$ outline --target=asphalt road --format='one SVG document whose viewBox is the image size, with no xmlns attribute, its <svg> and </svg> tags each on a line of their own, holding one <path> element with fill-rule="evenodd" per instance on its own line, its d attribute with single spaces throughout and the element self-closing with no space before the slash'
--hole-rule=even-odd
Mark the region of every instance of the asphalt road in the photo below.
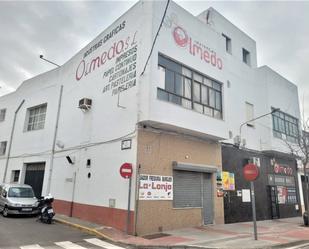
<svg viewBox="0 0 309 249">
<path fill-rule="evenodd" d="M 34 244 L 39 246 L 31 247 L 32 248 L 61 248 L 56 243 L 58 242 L 69 241 L 65 248 L 109 248 L 107 245 L 107 247 L 91 245 L 84 240 L 88 239 L 97 240 L 94 236 L 84 233 L 81 231 L 58 223 L 48 224 L 44 224 L 40 222 L 36 221 L 36 218 L 30 217 L 13 217 L 5 218 L 0 215 L 0 249 L 7 249 L 20 248 L 21 246 L 32 245 Z M 74 247 L 74 245 L 70 247 L 70 243 L 76 244 L 83 247 Z"/>
</svg>

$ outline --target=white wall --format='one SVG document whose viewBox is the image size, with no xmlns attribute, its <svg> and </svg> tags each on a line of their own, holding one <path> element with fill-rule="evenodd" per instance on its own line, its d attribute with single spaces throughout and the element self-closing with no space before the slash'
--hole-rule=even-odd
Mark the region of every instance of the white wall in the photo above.
<svg viewBox="0 0 309 249">
<path fill-rule="evenodd" d="M 255 42 L 212 9 L 212 25 L 207 25 L 203 19 L 203 12 L 198 19 L 171 1 L 164 24 L 161 29 L 151 57 L 144 73 L 140 76 L 150 52 L 152 44 L 162 18 L 166 3 L 162 1 L 139 2 L 61 67 L 24 82 L 16 92 L 0 98 L 0 109 L 7 108 L 6 118 L 5 122 L 0 122 L 0 141 L 8 140 L 13 120 L 14 112 L 21 101 L 25 98 L 25 102 L 18 114 L 11 155 L 7 178 L 10 179 L 11 170 L 25 169 L 24 163 L 46 161 L 46 167 L 43 194 L 47 192 L 47 182 L 60 88 L 63 84 L 63 91 L 57 139 L 64 145 L 63 149 L 56 147 L 51 188 L 51 192 L 56 198 L 71 201 L 73 188 L 72 178 L 76 171 L 76 186 L 74 202 L 108 206 L 109 198 L 116 199 L 116 208 L 126 209 L 128 181 L 120 178 L 119 167 L 123 162 L 132 162 L 136 173 L 136 126 L 138 122 L 159 123 L 160 127 L 185 131 L 192 134 L 219 139 L 232 143 L 233 139 L 228 139 L 229 130 L 235 136 L 239 134 L 239 125 L 246 121 L 245 110 L 245 102 L 253 103 L 255 117 L 271 111 L 271 107 L 279 108 L 294 116 L 299 117 L 297 87 L 266 67 L 256 68 L 256 53 Z M 157 87 L 165 88 L 159 82 L 157 69 L 159 52 L 222 83 L 223 93 L 223 120 L 216 119 L 168 102 L 157 100 Z M 111 88 L 105 91 L 110 83 L 107 72 L 116 66 L 116 56 L 112 56 L 116 45 L 120 51 L 123 43 L 122 54 L 137 45 L 136 71 L 136 85 L 119 94 L 114 94 Z M 272 122 L 269 116 L 257 121 L 254 128 L 244 127 L 242 137 L 246 139 L 248 148 L 260 150 L 269 149 L 282 149 L 272 134 Z M 182 27 L 192 39 L 216 52 L 216 57 L 222 59 L 222 69 L 210 64 L 191 54 L 188 47 L 181 47 L 176 44 L 172 32 L 176 26 Z M 47 102 L 47 113 L 45 126 L 43 130 L 24 132 L 26 112 L 27 108 Z M 84 112 L 78 108 L 78 101 L 84 97 L 93 99 L 90 111 Z M 252 68 L 242 62 L 242 43 L 251 53 Z M 232 39 L 232 55 L 226 53 L 222 31 Z M 121 150 L 121 141 L 127 134 L 133 141 L 131 150 Z M 122 29 L 104 42 L 104 38 L 120 25 Z M 6 157 L 0 156 L 0 177 L 2 176 Z M 64 158 L 68 155 L 76 158 L 75 165 L 70 165 Z M 92 64 L 93 69 L 86 75 L 83 67 Z M 93 162 L 90 168 L 85 166 L 87 158 Z M 104 52 L 110 52 L 110 59 L 105 59 Z M 84 57 L 85 51 L 94 50 Z M 92 174 L 91 178 L 87 179 L 88 172 Z M 134 188 L 131 197 L 134 198 Z M 95 48 L 95 44 L 101 45 Z"/>
</svg>

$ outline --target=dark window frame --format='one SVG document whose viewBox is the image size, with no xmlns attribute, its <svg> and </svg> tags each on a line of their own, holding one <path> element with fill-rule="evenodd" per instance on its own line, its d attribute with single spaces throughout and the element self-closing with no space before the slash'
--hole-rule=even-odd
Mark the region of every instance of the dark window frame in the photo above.
<svg viewBox="0 0 309 249">
<path fill-rule="evenodd" d="M 0 122 L 6 121 L 5 120 L 6 114 L 6 110 L 8 109 L 4 108 L 2 109 L 0 109 Z"/>
<path fill-rule="evenodd" d="M 242 59 L 244 63 L 250 66 L 251 66 L 251 55 L 249 51 L 247 49 L 243 48 L 242 49 Z"/>
<path fill-rule="evenodd" d="M 272 113 L 272 115 L 273 135 L 278 138 L 282 139 L 282 135 L 285 135 L 288 141 L 296 143 L 299 135 L 298 119 L 288 114 L 278 110 L 278 111 Z M 271 109 L 274 110 L 274 108 Z"/>
<path fill-rule="evenodd" d="M 232 42 L 231 38 L 226 35 L 223 33 L 222 34 L 223 38 L 224 36 L 225 42 L 225 49 L 227 53 L 232 54 Z"/>
<path fill-rule="evenodd" d="M 164 89 L 158 87 L 157 94 L 158 99 L 164 100 L 170 102 L 183 106 L 182 100 L 189 101 L 191 102 L 191 107 L 190 109 L 194 110 L 194 104 L 202 106 L 202 113 L 209 116 L 214 117 L 218 119 L 223 119 L 223 94 L 222 90 L 224 85 L 220 82 L 187 66 L 173 60 L 159 53 L 159 58 L 158 67 L 164 68 L 165 71 L 174 72 L 173 81 L 174 88 L 173 92 L 166 89 L 166 84 Z M 169 61 L 174 64 L 181 67 L 182 71 L 184 68 L 191 71 L 191 77 L 182 73 L 177 72 L 170 68 L 166 65 L 162 65 L 165 63 L 160 63 L 160 59 L 165 61 Z M 188 79 L 191 83 L 191 98 L 185 97 L 185 79 Z M 176 75 L 181 76 L 182 92 L 182 96 L 176 92 Z M 211 86 L 205 84 L 194 78 L 194 74 L 200 75 L 203 81 L 207 80 L 206 79 L 211 81 Z M 195 83 L 199 85 L 199 99 L 195 101 L 194 94 L 194 87 Z M 206 88 L 207 96 L 207 104 L 203 103 L 202 94 L 202 87 Z M 214 91 L 214 106 L 211 106 L 210 101 L 210 91 Z M 210 115 L 204 110 L 211 110 Z M 217 101 L 217 94 L 220 100 L 218 103 Z M 163 93 L 166 93 L 165 97 L 163 99 Z M 218 113 L 217 116 L 214 114 Z M 177 99 L 180 101 L 175 101 Z M 217 102 L 218 104 L 219 108 L 217 106 Z"/>
<path fill-rule="evenodd" d="M 0 144 L 0 156 L 4 156 L 6 154 L 7 142 L 8 141 L 1 141 Z"/>
</svg>

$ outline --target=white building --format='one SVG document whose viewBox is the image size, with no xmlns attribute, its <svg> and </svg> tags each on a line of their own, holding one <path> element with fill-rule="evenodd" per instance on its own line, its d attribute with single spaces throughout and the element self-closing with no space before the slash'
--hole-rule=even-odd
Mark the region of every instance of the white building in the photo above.
<svg viewBox="0 0 309 249">
<path fill-rule="evenodd" d="M 55 197 L 55 207 L 57 212 L 78 217 L 125 230 L 126 224 L 129 180 L 120 177 L 119 168 L 125 162 L 132 163 L 133 169 L 130 214 L 130 231 L 138 235 L 187 226 L 224 222 L 223 198 L 216 195 L 216 172 L 222 169 L 221 141 L 232 144 L 241 124 L 251 118 L 268 113 L 275 107 L 299 120 L 299 109 L 297 87 L 267 67 L 257 67 L 255 41 L 211 8 L 195 17 L 173 2 L 169 4 L 165 15 L 166 2 L 140 1 L 61 67 L 25 81 L 15 92 L 0 98 L 0 140 L 3 153 L 0 157 L 0 178 L 7 182 L 14 181 L 33 184 L 38 194 L 52 193 Z M 282 140 L 273 136 L 273 120 L 268 116 L 242 129 L 242 136 L 246 141 L 246 147 L 258 151 L 284 151 Z"/>
</svg>

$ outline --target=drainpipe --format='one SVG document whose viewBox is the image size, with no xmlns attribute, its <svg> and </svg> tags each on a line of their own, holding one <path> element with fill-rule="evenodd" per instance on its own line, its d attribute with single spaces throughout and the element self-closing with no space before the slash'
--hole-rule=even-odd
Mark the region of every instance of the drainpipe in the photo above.
<svg viewBox="0 0 309 249">
<path fill-rule="evenodd" d="M 47 190 L 47 194 L 51 193 L 50 192 L 51 185 L 51 181 L 53 169 L 54 158 L 56 142 L 57 135 L 58 129 L 59 120 L 61 104 L 62 101 L 63 85 L 61 85 L 59 97 L 58 104 L 57 114 L 55 127 L 53 141 L 51 153 L 50 162 L 49 173 L 48 177 Z"/>
<path fill-rule="evenodd" d="M 5 183 L 9 161 L 11 149 L 12 143 L 15 127 L 16 120 L 17 114 L 20 109 L 24 103 L 25 101 L 26 100 L 22 100 L 22 101 L 18 107 L 15 112 L 14 117 L 12 128 L 10 136 L 10 140 L 8 150 L 7 160 L 6 161 L 4 174 L 3 179 L 3 183 Z"/>
</svg>

